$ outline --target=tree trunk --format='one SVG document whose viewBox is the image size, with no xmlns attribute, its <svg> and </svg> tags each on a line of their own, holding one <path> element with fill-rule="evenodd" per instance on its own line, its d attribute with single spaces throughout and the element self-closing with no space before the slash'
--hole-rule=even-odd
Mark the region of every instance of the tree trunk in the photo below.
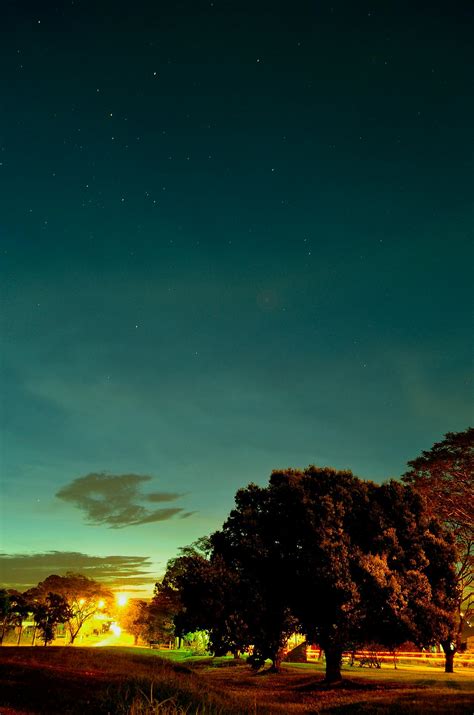
<svg viewBox="0 0 474 715">
<path fill-rule="evenodd" d="M 4 644 L 3 643 L 4 638 L 6 630 L 7 619 L 5 616 L 5 618 L 2 625 L 2 629 L 0 637 L 0 645 Z"/>
<path fill-rule="evenodd" d="M 340 647 L 332 646 L 325 649 L 326 667 L 325 683 L 334 683 L 342 680 L 341 670 L 342 652 L 342 648 Z"/>
<path fill-rule="evenodd" d="M 454 673 L 454 655 L 455 655 L 454 651 L 450 651 L 450 652 L 445 653 L 445 672 L 448 673 Z"/>
<path fill-rule="evenodd" d="M 281 666 L 283 654 L 283 649 L 279 648 L 269 654 L 272 664 L 268 672 L 275 673 L 281 673 Z"/>
<path fill-rule="evenodd" d="M 282 659 L 281 659 L 280 655 L 276 655 L 274 659 L 272 659 L 272 664 L 268 672 L 275 673 L 280 673 L 281 671 L 281 663 Z"/>
<path fill-rule="evenodd" d="M 456 651 L 455 644 L 451 641 L 442 641 L 441 645 L 445 655 L 445 673 L 454 673 L 454 658 Z"/>
<path fill-rule="evenodd" d="M 454 673 L 454 657 L 456 653 L 457 649 L 452 639 L 449 639 L 441 642 L 441 646 L 445 656 L 445 673 Z"/>
<path fill-rule="evenodd" d="M 23 627 L 21 626 L 19 626 L 18 635 L 17 644 L 19 647 L 20 643 L 22 634 Z"/>
</svg>

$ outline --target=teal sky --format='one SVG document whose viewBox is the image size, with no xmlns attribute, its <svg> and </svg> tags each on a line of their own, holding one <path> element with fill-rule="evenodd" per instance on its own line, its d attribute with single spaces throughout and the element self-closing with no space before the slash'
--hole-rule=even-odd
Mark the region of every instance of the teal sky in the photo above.
<svg viewBox="0 0 474 715">
<path fill-rule="evenodd" d="M 472 44 L 474 12 L 470 2 L 440 3 L 264 2 L 184 0 L 176 3 L 79 1 L 62 5 L 7 1 L 1 28 L 0 198 L 1 289 L 1 581 L 24 588 L 53 572 L 73 569 L 132 590 L 154 582 L 178 548 L 219 527 L 232 506 L 235 490 L 251 481 L 264 484 L 273 468 L 314 464 L 352 469 L 358 476 L 378 481 L 402 475 L 406 463 L 450 431 L 464 430 L 472 420 L 473 71 Z"/>
</svg>

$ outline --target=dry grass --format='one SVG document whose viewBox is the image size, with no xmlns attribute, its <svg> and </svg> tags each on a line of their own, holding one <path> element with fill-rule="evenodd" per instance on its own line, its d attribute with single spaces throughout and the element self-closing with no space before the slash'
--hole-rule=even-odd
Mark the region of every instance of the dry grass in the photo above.
<svg viewBox="0 0 474 715">
<path fill-rule="evenodd" d="M 221 715 L 241 713 L 275 714 L 322 713 L 416 714 L 415 713 L 472 714 L 474 710 L 474 691 L 472 673 L 462 672 L 450 675 L 431 670 L 424 672 L 411 668 L 372 670 L 346 668 L 344 672 L 345 680 L 337 686 L 329 687 L 324 684 L 322 667 L 317 665 L 286 665 L 281 674 L 253 674 L 245 664 L 223 659 L 187 659 L 179 663 L 162 660 L 155 652 L 136 649 L 36 648 L 9 648 L 0 649 L 0 713 L 43 713 L 47 714 L 130 715 Z"/>
<path fill-rule="evenodd" d="M 227 668 L 210 670 L 207 675 L 209 683 L 234 697 L 244 698 L 253 705 L 253 712 L 289 713 L 404 713 L 464 713 L 472 715 L 474 703 L 474 688 L 468 674 L 453 677 L 439 674 L 425 676 L 410 671 L 372 672 L 353 670 L 344 672 L 346 679 L 336 686 L 329 687 L 323 683 L 323 673 L 313 666 L 312 670 L 287 666 L 281 675 L 271 675 L 255 676 L 247 672 L 236 673 Z"/>
<path fill-rule="evenodd" d="M 169 662 L 157 657 L 149 657 L 135 653 L 133 649 L 128 652 L 117 652 L 113 649 L 74 648 L 70 647 L 8 648 L 0 649 L 0 714 L 3 706 L 31 713 L 42 713 L 46 715 L 91 715 L 98 714 L 123 715 L 127 714 L 140 715 L 158 713 L 205 713 L 209 715 L 244 712 L 245 704 L 233 703 L 206 685 L 198 674 L 185 666 Z"/>
</svg>

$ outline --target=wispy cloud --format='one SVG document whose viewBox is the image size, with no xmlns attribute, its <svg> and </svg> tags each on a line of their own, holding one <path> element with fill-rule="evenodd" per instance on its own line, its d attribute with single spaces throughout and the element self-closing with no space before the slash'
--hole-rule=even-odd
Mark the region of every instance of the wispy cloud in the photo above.
<svg viewBox="0 0 474 715">
<path fill-rule="evenodd" d="M 63 574 L 69 571 L 79 572 L 89 577 L 104 583 L 111 587 L 119 587 L 140 586 L 151 583 L 155 578 L 154 573 L 150 571 L 152 565 L 148 556 L 131 556 L 113 555 L 101 557 L 88 555 L 80 552 L 56 551 L 29 554 L 0 554 L 0 571 L 2 575 L 2 586 L 24 590 L 38 583 L 52 573 Z"/>
<path fill-rule="evenodd" d="M 151 476 L 131 474 L 115 475 L 103 473 L 91 473 L 85 476 L 77 478 L 63 487 L 56 493 L 57 497 L 72 504 L 84 512 L 88 523 L 92 525 L 106 525 L 110 528 L 120 528 L 167 520 L 185 511 L 179 507 L 163 507 L 155 509 L 149 507 L 150 504 L 173 502 L 180 498 L 182 494 L 175 492 L 156 492 L 144 493 L 141 489 L 143 484 L 152 480 Z"/>
</svg>

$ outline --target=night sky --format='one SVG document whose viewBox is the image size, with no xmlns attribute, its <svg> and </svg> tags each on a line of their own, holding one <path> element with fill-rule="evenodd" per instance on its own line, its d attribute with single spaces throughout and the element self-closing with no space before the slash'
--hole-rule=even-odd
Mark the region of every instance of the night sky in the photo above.
<svg viewBox="0 0 474 715">
<path fill-rule="evenodd" d="M 352 469 L 360 477 L 378 481 L 402 475 L 407 463 L 449 431 L 464 430 L 472 419 L 472 280 L 474 75 L 474 7 L 471 2 L 294 1 L 238 0 L 33 2 L 4 0 L 1 10 L 0 116 L 1 448 L 1 582 L 23 589 L 52 573 L 73 569 L 131 591 L 156 580 L 178 548 L 220 527 L 232 506 L 236 489 L 252 481 L 265 485 L 272 469 L 313 464 Z"/>
</svg>

